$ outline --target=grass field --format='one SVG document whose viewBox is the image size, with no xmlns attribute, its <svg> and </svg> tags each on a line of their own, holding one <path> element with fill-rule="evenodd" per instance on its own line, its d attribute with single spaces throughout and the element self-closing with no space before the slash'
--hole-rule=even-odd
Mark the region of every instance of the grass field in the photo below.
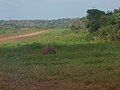
<svg viewBox="0 0 120 90">
<path fill-rule="evenodd" d="M 52 31 L 42 35 L 38 35 L 30 37 L 18 39 L 8 41 L 4 43 L 1 43 L 0 52 L 0 90 L 120 90 L 120 43 L 87 43 L 86 39 L 79 40 L 81 39 L 78 38 L 85 38 L 87 34 L 83 34 L 81 35 L 78 33 L 69 33 L 69 30 L 66 34 L 64 30 L 53 31 L 55 30 Z M 48 55 L 43 55 L 42 52 L 43 48 L 47 46 L 52 47 L 54 47 L 56 51 L 56 54 Z"/>
<path fill-rule="evenodd" d="M 85 30 L 74 32 L 70 30 L 60 29 L 61 30 L 57 29 L 59 30 L 55 29 L 57 30 L 49 30 L 48 32 L 41 35 L 42 34 L 38 35 L 40 34 L 34 36 L 23 38 L 8 40 L 4 42 L 1 42 L 0 45 L 8 45 L 6 44 L 10 45 L 14 45 L 21 44 L 19 45 L 25 44 L 29 44 L 34 42 L 49 43 L 67 43 L 65 44 L 72 43 L 88 43 L 87 39 L 86 41 L 86 37 L 88 34 L 89 33 Z M 24 33 L 24 34 L 33 32 L 38 32 L 34 30 L 32 32 L 32 30 L 29 32 L 30 31 L 25 31 L 21 33 L 21 31 L 16 33 L 14 35 L 19 35 Z M 13 34 L 9 34 L 8 32 L 7 36 L 5 35 L 7 34 L 0 35 L 5 37 L 12 36 Z"/>
</svg>

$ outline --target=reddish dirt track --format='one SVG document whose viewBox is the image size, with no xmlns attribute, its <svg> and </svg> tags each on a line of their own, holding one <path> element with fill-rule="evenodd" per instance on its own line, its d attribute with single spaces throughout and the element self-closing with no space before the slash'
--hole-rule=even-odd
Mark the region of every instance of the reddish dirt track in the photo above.
<svg viewBox="0 0 120 90">
<path fill-rule="evenodd" d="M 48 32 L 48 30 L 44 30 L 44 31 L 35 32 L 27 34 L 21 35 L 12 36 L 5 38 L 0 38 L 0 42 L 3 41 L 4 41 L 12 39 L 22 38 L 35 35 L 40 34 L 47 32 Z"/>
</svg>

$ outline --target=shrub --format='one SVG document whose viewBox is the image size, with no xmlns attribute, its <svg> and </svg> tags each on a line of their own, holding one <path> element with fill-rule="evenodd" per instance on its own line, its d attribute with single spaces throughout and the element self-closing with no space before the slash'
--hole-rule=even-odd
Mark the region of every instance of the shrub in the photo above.
<svg viewBox="0 0 120 90">
<path fill-rule="evenodd" d="M 92 34 L 93 35 L 93 39 L 96 40 L 105 41 L 109 42 L 110 41 L 120 41 L 120 29 L 118 25 L 108 25 L 108 26 L 100 28 L 98 31 Z"/>
</svg>

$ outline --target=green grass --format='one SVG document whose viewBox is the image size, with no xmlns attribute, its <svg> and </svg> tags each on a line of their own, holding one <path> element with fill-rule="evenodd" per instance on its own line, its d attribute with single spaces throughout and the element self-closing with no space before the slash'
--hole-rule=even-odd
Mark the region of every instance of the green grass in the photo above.
<svg viewBox="0 0 120 90">
<path fill-rule="evenodd" d="M 62 29 L 58 30 L 54 29 L 56 30 L 50 30 L 46 33 L 42 34 L 40 34 L 33 36 L 22 38 L 9 40 L 4 42 L 1 42 L 0 45 L 14 45 L 21 44 L 19 45 L 26 44 L 35 42 L 46 43 L 67 43 L 65 44 L 72 43 L 88 43 L 87 36 L 89 34 L 87 30 L 75 31 L 68 30 Z M 23 32 L 21 33 L 25 33 L 27 32 Z M 19 33 L 18 31 L 17 34 Z"/>
<path fill-rule="evenodd" d="M 1 47 L 0 50 L 0 89 L 3 90 L 119 90 L 120 88 L 120 83 L 119 85 L 120 79 L 120 45 L 119 43 L 113 44 L 112 43 L 106 44 L 67 44 L 69 45 L 63 44 L 49 44 L 50 47 L 54 47 L 55 48 L 57 53 L 53 55 L 42 55 L 42 51 L 44 47 L 48 46 L 48 44 L 36 43 L 32 43 L 34 44 L 28 44 L 20 46 L 12 47 Z"/>
<path fill-rule="evenodd" d="M 39 35 L 24 38 L 16 39 L 11 40 L 3 42 L 0 42 L 0 90 L 120 90 L 120 83 L 119 85 L 120 79 L 120 43 L 95 43 L 97 42 L 91 43 L 92 42 L 87 40 L 87 37 L 89 33 L 85 30 L 79 31 L 64 30 L 60 29 L 62 30 L 50 30 L 49 32 Z M 50 47 L 54 47 L 57 53 L 56 54 L 48 55 L 42 55 L 43 48 L 48 46 Z M 26 31 L 24 32 L 19 31 L 16 33 L 10 33 L 2 34 L 1 37 L 11 36 L 14 35 L 26 33 Z M 34 30 L 29 31 L 33 33 Z"/>
</svg>

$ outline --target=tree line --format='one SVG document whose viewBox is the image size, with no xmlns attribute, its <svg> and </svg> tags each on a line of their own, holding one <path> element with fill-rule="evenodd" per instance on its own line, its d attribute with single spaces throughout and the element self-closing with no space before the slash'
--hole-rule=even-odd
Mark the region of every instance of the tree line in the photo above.
<svg viewBox="0 0 120 90">
<path fill-rule="evenodd" d="M 12 29 L 16 29 L 25 28 L 32 29 L 30 28 L 34 29 L 32 28 L 41 29 L 45 29 L 60 28 L 68 28 L 68 29 L 72 27 L 77 28 L 75 29 L 84 28 L 85 27 L 81 19 L 82 18 L 64 18 L 66 19 L 51 20 L 11 20 L 7 21 L 3 20 L 0 20 L 0 30 L 5 29 L 3 30 Z"/>
<path fill-rule="evenodd" d="M 87 18 L 88 19 L 87 28 L 88 28 L 90 33 L 91 33 L 91 36 L 90 37 L 96 40 L 109 41 L 120 41 L 120 8 L 118 9 L 114 9 L 114 11 L 110 11 L 106 12 L 96 9 L 91 9 L 86 12 L 88 13 Z"/>
</svg>

